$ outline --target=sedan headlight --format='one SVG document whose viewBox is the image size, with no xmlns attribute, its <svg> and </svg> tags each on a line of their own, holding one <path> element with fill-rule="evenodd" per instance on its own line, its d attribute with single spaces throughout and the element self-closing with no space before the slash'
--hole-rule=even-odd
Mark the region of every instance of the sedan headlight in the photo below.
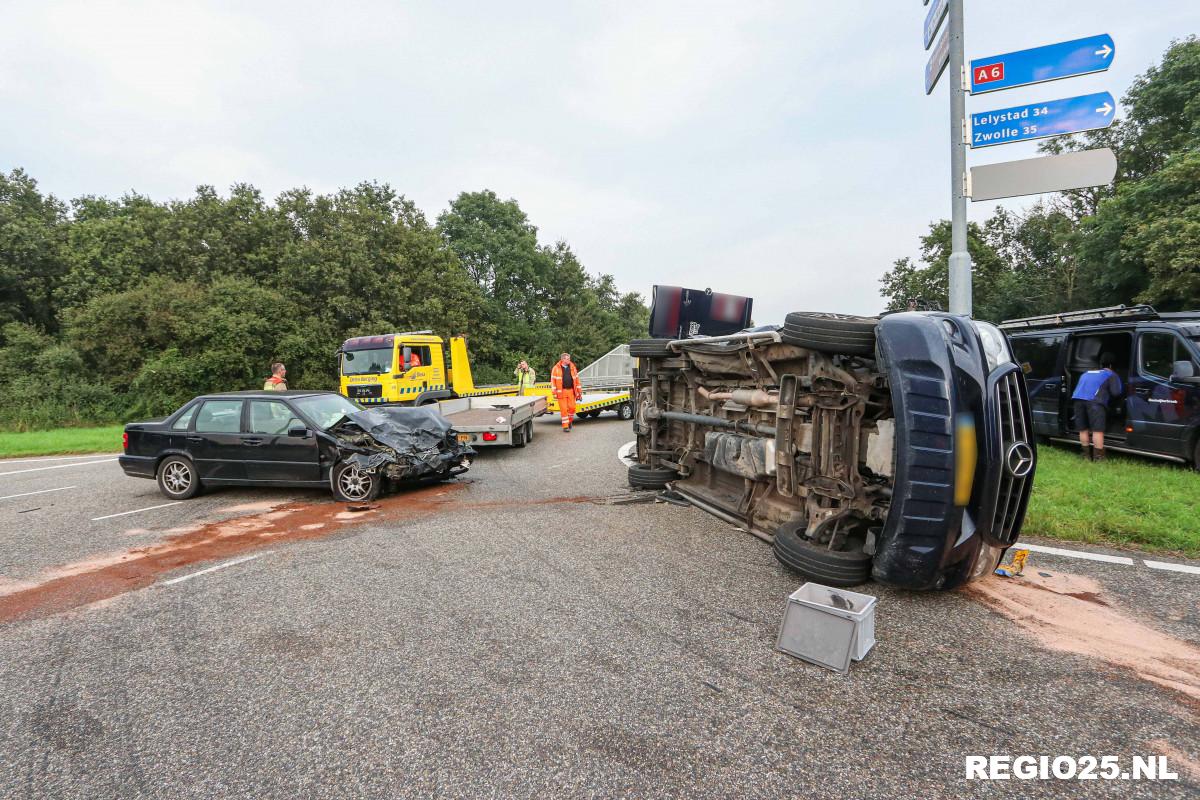
<svg viewBox="0 0 1200 800">
<path fill-rule="evenodd" d="M 989 373 L 1001 365 L 1015 363 L 1012 354 L 1005 336 L 997 327 L 986 322 L 974 321 L 973 323 L 981 339 L 988 366 Z"/>
</svg>

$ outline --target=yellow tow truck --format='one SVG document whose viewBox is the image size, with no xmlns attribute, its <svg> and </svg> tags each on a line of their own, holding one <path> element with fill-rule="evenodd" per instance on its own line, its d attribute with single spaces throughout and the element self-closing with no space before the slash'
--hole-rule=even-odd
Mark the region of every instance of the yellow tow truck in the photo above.
<svg viewBox="0 0 1200 800">
<path fill-rule="evenodd" d="M 338 351 L 341 394 L 364 405 L 426 405 L 450 399 L 494 396 L 499 397 L 515 396 L 519 390 L 515 383 L 477 386 L 473 379 L 465 338 L 461 336 L 449 337 L 448 347 L 442 338 L 427 330 L 357 337 L 346 340 Z M 632 365 L 627 346 L 622 345 L 579 372 L 585 395 L 575 406 L 580 417 L 594 417 L 607 410 L 614 410 L 621 419 L 632 419 L 633 413 L 630 391 L 632 384 Z M 527 389 L 526 394 L 545 396 L 549 412 L 558 410 L 549 381 L 536 383 Z"/>
</svg>

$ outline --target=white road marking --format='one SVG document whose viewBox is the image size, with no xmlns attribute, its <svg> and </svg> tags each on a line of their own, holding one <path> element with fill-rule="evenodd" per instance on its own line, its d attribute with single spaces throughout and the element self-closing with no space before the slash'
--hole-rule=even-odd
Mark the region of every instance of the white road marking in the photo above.
<svg viewBox="0 0 1200 800">
<path fill-rule="evenodd" d="M 67 456 L 53 456 L 29 458 L 0 459 L 0 467 L 11 464 L 53 461 L 105 458 L 109 458 L 120 454 L 110 453 L 99 453 L 97 454 L 83 454 Z"/>
<path fill-rule="evenodd" d="M 92 518 L 91 521 L 97 521 L 139 513 L 145 511 L 154 510 L 180 504 L 184 501 L 176 501 L 174 502 L 133 510 Z"/>
<path fill-rule="evenodd" d="M 52 489 L 48 489 L 28 492 L 4 496 L 0 496 L 0 500 L 3 500 L 41 494 L 77 488 L 76 486 L 70 486 L 66 487 L 60 487 Z"/>
<path fill-rule="evenodd" d="M 1162 562 L 1147 560 L 1142 561 L 1149 568 L 1162 570 L 1196 574 L 1200 574 L 1200 567 L 1188 565 L 1166 562 Z"/>
<path fill-rule="evenodd" d="M 162 585 L 171 585 L 177 583 L 227 567 L 235 565 L 256 559 L 273 551 L 266 551 L 264 552 L 242 557 L 218 564 L 196 572 L 168 580 L 162 581 Z"/>
<path fill-rule="evenodd" d="M 1035 552 L 1040 552 L 1060 556 L 1077 558 L 1108 563 L 1127 565 L 1134 565 L 1133 558 L 1081 551 L 1069 550 L 1019 542 L 1011 547 L 1015 549 L 1025 549 Z"/>
<path fill-rule="evenodd" d="M 76 463 L 48 466 L 4 472 L 0 472 L 0 476 L 41 471 L 88 465 L 113 462 L 117 461 L 117 458 L 105 458 L 107 459 L 78 462 Z"/>
</svg>

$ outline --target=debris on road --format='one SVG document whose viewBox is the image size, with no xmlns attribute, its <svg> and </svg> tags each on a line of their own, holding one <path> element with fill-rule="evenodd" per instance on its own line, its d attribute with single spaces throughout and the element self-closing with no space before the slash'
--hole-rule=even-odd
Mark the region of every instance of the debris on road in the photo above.
<svg viewBox="0 0 1200 800">
<path fill-rule="evenodd" d="M 874 611 L 877 597 L 809 582 L 795 591 L 788 599 L 776 646 L 778 650 L 797 658 L 846 674 L 852 661 L 861 661 L 874 645 Z"/>
<path fill-rule="evenodd" d="M 1029 551 L 1025 549 L 1019 549 L 1014 552 L 1013 559 L 1010 564 L 997 567 L 995 574 L 1005 577 L 1017 577 L 1022 575 L 1025 564 L 1029 554 Z"/>
</svg>

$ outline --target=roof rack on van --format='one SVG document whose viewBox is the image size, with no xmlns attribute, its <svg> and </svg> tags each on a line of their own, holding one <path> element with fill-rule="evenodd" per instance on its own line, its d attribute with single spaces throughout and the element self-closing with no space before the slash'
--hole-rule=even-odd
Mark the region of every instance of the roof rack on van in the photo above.
<svg viewBox="0 0 1200 800">
<path fill-rule="evenodd" d="M 1141 304 L 1130 306 L 1122 305 L 1057 313 L 1054 314 L 1007 320 L 998 325 L 1001 329 L 1010 331 L 1060 327 L 1072 325 L 1112 321 L 1152 320 L 1159 319 L 1159 313 L 1150 305 Z"/>
</svg>

